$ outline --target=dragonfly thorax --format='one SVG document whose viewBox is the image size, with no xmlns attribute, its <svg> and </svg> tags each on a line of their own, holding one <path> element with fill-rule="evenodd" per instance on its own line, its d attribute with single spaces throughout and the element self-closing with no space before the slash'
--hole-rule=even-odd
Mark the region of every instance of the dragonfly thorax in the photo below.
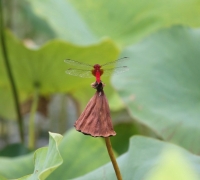
<svg viewBox="0 0 200 180">
<path fill-rule="evenodd" d="M 93 68 L 92 73 L 96 78 L 96 82 L 99 83 L 101 82 L 100 77 L 103 73 L 103 70 L 102 70 L 100 65 L 98 64 L 96 64 L 93 66 L 94 70 Z"/>
</svg>

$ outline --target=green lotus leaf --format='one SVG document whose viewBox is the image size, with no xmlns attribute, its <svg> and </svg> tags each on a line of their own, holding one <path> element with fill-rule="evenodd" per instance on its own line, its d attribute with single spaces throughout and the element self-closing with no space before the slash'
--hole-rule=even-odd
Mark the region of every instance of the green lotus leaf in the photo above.
<svg viewBox="0 0 200 180">
<path fill-rule="evenodd" d="M 39 180 L 43 180 L 47 178 L 53 171 L 61 165 L 63 161 L 59 151 L 58 148 L 58 146 L 61 140 L 62 140 L 62 136 L 59 134 L 53 133 L 49 133 L 49 144 L 48 148 L 46 147 L 41 148 L 35 151 L 34 156 L 34 173 L 18 179 L 19 180 L 34 180 L 38 179 Z"/>
<path fill-rule="evenodd" d="M 152 177 L 158 178 L 165 180 L 166 178 L 169 179 L 183 180 L 183 177 L 191 177 L 191 180 L 196 180 L 200 178 L 200 157 L 193 154 L 179 147 L 172 144 L 160 141 L 153 139 L 140 136 L 135 136 L 130 139 L 130 143 L 128 152 L 124 154 L 117 158 L 117 161 L 122 174 L 123 180 L 151 180 Z M 113 167 L 111 163 L 109 163 L 85 175 L 78 178 L 72 180 L 100 180 L 104 179 L 115 180 L 116 176 Z M 170 162 L 174 166 L 169 167 Z M 169 174 L 169 168 L 172 169 Z M 172 167 L 176 167 L 173 170 Z M 158 172 L 159 176 L 156 176 Z M 157 178 L 153 180 L 158 180 Z M 179 172 L 179 174 L 176 173 Z"/>
<path fill-rule="evenodd" d="M 59 147 L 60 152 L 63 159 L 63 164 L 48 177 L 47 180 L 56 180 L 54 179 L 64 180 L 74 178 L 89 172 L 103 165 L 108 162 L 109 162 L 109 157 L 106 148 L 105 144 L 102 139 L 103 138 L 96 138 L 84 135 L 81 133 L 74 130 L 71 130 L 65 134 L 63 139 Z"/>
<path fill-rule="evenodd" d="M 38 177 L 42 178 L 47 177 L 46 179 L 51 180 L 57 179 L 62 180 L 73 178 L 83 175 L 105 164 L 110 161 L 105 145 L 104 141 L 100 138 L 95 138 L 88 136 L 83 135 L 82 133 L 78 132 L 73 129 L 67 132 L 57 148 L 58 143 L 60 140 L 61 136 L 56 134 L 51 133 L 50 138 L 49 150 L 45 147 L 38 149 L 35 153 L 35 169 L 34 167 L 33 158 L 33 154 L 26 155 L 13 158 L 0 157 L 0 175 L 9 179 L 18 178 L 22 180 L 32 179 Z M 57 142 L 56 146 L 52 146 L 56 143 Z M 35 174 L 30 175 L 26 175 L 33 173 Z"/>
<path fill-rule="evenodd" d="M 200 93 L 199 77 L 200 75 L 200 53 L 199 49 L 200 41 L 200 30 L 198 29 L 194 30 L 186 27 L 176 27 L 166 29 L 154 34 L 138 44 L 128 47 L 124 50 L 123 55 L 129 56 L 131 60 L 128 65 L 131 69 L 120 76 L 125 80 L 119 82 L 117 78 L 113 77 L 112 82 L 129 111 L 130 115 L 138 121 L 154 130 L 162 139 L 175 143 L 189 150 L 194 153 L 199 154 L 200 150 L 200 99 L 199 101 Z"/>
<path fill-rule="evenodd" d="M 15 157 L 12 158 L 8 157 L 0 157 L 0 176 L 6 177 L 4 178 L 6 179 L 12 179 L 21 177 L 27 174 L 31 174 L 32 173 L 34 169 L 33 162 L 33 155 L 31 152 L 31 154 Z"/>
<path fill-rule="evenodd" d="M 32 9 L 41 19 L 46 20 L 59 39 L 60 38 L 73 43 L 85 45 L 93 43 L 104 37 L 109 37 L 122 46 L 138 41 L 145 37 L 151 33 L 156 31 L 161 28 L 170 26 L 174 24 L 183 24 L 195 27 L 200 27 L 200 14 L 199 10 L 200 2 L 197 0 L 189 0 L 175 1 L 171 0 L 163 1 L 156 0 L 150 1 L 145 1 L 129 0 L 125 1 L 121 0 L 115 1 L 109 1 L 103 0 L 99 1 L 85 0 L 80 1 L 78 0 L 59 0 L 55 1 L 51 0 L 46 0 L 42 1 L 38 0 L 27 0 Z"/>
<path fill-rule="evenodd" d="M 97 63 L 102 64 L 116 59 L 119 53 L 118 49 L 112 41 L 108 39 L 106 39 L 100 43 L 90 46 L 85 47 L 79 46 L 74 45 L 69 43 L 57 40 L 52 41 L 48 43 L 39 49 L 32 50 L 25 47 L 20 41 L 15 38 L 9 33 L 7 33 L 7 45 L 11 68 L 17 87 L 20 97 L 21 101 L 25 95 L 25 97 L 32 95 L 37 88 L 39 89 L 39 93 L 45 95 L 49 95 L 53 93 L 62 92 L 74 93 L 78 91 L 83 91 L 85 90 L 89 93 L 84 93 L 87 100 L 93 95 L 94 91 L 90 86 L 91 83 L 95 81 L 95 77 L 93 78 L 85 78 L 83 79 L 79 77 L 71 76 L 64 72 L 69 68 L 78 68 L 64 63 L 64 59 L 68 58 L 82 62 L 88 63 L 93 65 Z M 11 91 L 9 89 L 9 83 L 3 59 L 0 55 L 0 96 L 2 96 L 0 103 L 1 108 L 0 112 L 2 116 L 7 117 L 10 115 L 10 118 L 15 115 L 11 116 L 14 108 L 12 106 L 13 104 Z M 111 92 L 113 91 L 111 86 L 109 86 L 109 76 L 101 79 L 108 85 L 107 88 Z M 87 86 L 87 90 L 83 89 Z M 83 97 L 79 97 L 80 100 Z"/>
<path fill-rule="evenodd" d="M 95 78 L 87 79 L 82 80 L 81 78 L 67 75 L 65 72 L 69 67 L 76 68 L 72 66 L 65 64 L 63 60 L 68 58 L 82 62 L 88 63 L 93 65 L 97 63 L 102 64 L 112 60 L 116 59 L 118 54 L 118 50 L 111 40 L 107 39 L 101 43 L 95 45 L 84 47 L 72 45 L 72 44 L 57 40 L 49 42 L 38 50 L 31 50 L 22 45 L 22 43 L 9 34 L 7 38 L 8 43 L 7 43 L 10 61 L 11 66 L 15 80 L 16 80 L 17 86 L 20 91 L 28 93 L 33 92 L 35 87 L 39 85 L 40 92 L 44 94 L 52 93 L 57 92 L 65 92 L 70 90 L 74 88 L 85 84 L 89 84 L 95 81 Z"/>
<path fill-rule="evenodd" d="M 198 180 L 198 177 L 194 170 L 192 166 L 192 163 L 181 153 L 176 149 L 170 148 L 166 148 L 165 151 L 162 156 L 159 167 L 156 167 L 152 169 L 145 180 L 161 180 L 159 179 L 166 180 L 172 179 L 181 180 L 189 180 L 187 179 L 194 180 Z"/>
</svg>

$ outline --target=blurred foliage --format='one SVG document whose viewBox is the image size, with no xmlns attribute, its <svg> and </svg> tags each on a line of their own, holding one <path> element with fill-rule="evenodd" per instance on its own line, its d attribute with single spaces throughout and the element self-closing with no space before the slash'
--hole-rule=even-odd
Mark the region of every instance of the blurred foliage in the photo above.
<svg viewBox="0 0 200 180">
<path fill-rule="evenodd" d="M 173 24 L 183 24 L 195 27 L 200 26 L 199 8 L 200 2 L 197 0 L 187 0 L 177 1 L 171 0 L 159 1 L 161 0 L 145 1 L 129 0 L 125 1 L 121 0 L 114 1 L 100 0 L 101 1 L 85 0 L 80 1 L 78 0 L 59 0 L 55 1 L 51 0 L 46 1 L 34 0 L 26 0 L 32 8 L 33 12 L 43 19 L 47 21 L 56 34 L 56 36 L 60 38 L 76 44 L 80 44 L 84 45 L 96 42 L 105 37 L 109 37 L 121 46 L 127 45 L 140 40 L 140 39 L 161 28 L 169 26 Z"/>
<path fill-rule="evenodd" d="M 16 35 L 23 40 L 30 39 L 34 39 L 34 41 L 38 44 L 42 44 L 43 42 L 56 37 L 54 32 L 49 25 L 45 20 L 37 16 L 33 11 L 31 7 L 26 1 L 27 0 L 17 0 L 13 1 L 11 0 L 7 0 L 9 1 L 4 1 L 6 25 L 10 30 L 11 28 L 15 35 Z"/>
<path fill-rule="evenodd" d="M 116 155 L 120 155 L 118 161 L 124 180 L 181 179 L 188 179 L 195 180 L 200 178 L 200 147 L 199 143 L 200 131 L 199 121 L 200 117 L 199 84 L 198 80 L 200 69 L 199 59 L 200 31 L 200 0 L 138 1 L 134 0 L 122 1 L 63 0 L 33 0 L 4 0 L 3 2 L 6 28 L 6 42 L 11 68 L 17 88 L 24 120 L 25 138 L 27 139 L 27 132 L 29 113 L 36 89 L 39 90 L 39 96 L 47 100 L 43 103 L 39 101 L 35 118 L 36 134 L 37 142 L 35 147 L 43 147 L 35 151 L 34 159 L 32 153 L 23 155 L 30 151 L 23 145 L 13 145 L 19 135 L 16 129 L 16 118 L 13 98 L 2 55 L 2 47 L 0 43 L 0 148 L 6 146 L 0 153 L 0 179 L 15 178 L 24 179 L 58 179 L 62 180 L 75 178 L 81 180 L 115 179 L 115 175 L 107 154 L 105 146 L 101 138 L 93 138 L 69 129 L 73 126 L 74 122 L 94 93 L 90 85 L 96 79 L 83 79 L 65 74 L 65 70 L 71 66 L 64 63 L 64 59 L 68 58 L 82 62 L 93 64 L 97 63 L 102 64 L 125 56 L 130 57 L 128 61 L 123 63 L 129 67 L 129 71 L 119 76 L 114 76 L 110 79 L 102 76 L 102 80 L 106 85 L 104 89 L 110 105 L 114 126 L 117 136 L 111 138 Z M 49 130 L 59 133 L 66 132 L 62 141 L 60 134 L 50 133 L 49 147 L 45 147 Z M 175 168 L 176 172 L 170 174 Z M 144 135 L 131 137 L 135 135 Z"/>
</svg>

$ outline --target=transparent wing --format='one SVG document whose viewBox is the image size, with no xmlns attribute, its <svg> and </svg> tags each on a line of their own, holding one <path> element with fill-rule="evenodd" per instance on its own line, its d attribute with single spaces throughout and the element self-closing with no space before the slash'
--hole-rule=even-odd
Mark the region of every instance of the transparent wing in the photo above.
<svg viewBox="0 0 200 180">
<path fill-rule="evenodd" d="M 75 76 L 76 76 L 84 78 L 90 78 L 94 77 L 91 71 L 92 70 L 87 70 L 77 69 L 73 69 L 71 68 L 65 71 L 65 72 L 70 75 Z"/>
<path fill-rule="evenodd" d="M 129 70 L 127 66 L 120 66 L 122 67 L 117 67 L 110 69 L 104 69 L 102 77 L 103 76 L 110 76 L 111 74 L 116 75 L 124 72 L 128 70 Z"/>
<path fill-rule="evenodd" d="M 90 68 L 94 66 L 91 65 L 86 63 L 80 62 L 73 60 L 69 59 L 65 59 L 67 60 L 64 60 L 64 62 L 71 65 L 77 66 L 80 67 L 78 66 L 83 67 L 90 67 Z"/>
<path fill-rule="evenodd" d="M 107 63 L 100 66 L 102 67 L 110 65 L 116 65 L 116 63 L 123 62 L 129 59 L 127 58 L 129 57 L 125 57 L 118 59 Z"/>
</svg>

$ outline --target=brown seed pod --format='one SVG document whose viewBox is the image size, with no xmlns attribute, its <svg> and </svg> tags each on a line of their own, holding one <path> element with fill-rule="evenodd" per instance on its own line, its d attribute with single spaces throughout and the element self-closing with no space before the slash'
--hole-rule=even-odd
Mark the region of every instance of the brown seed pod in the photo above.
<svg viewBox="0 0 200 180">
<path fill-rule="evenodd" d="M 83 133 L 83 134 L 90 135 L 94 137 L 105 137 L 114 136 L 117 134 L 116 133 L 113 129 L 108 102 L 103 90 L 103 85 L 101 82 L 100 86 L 98 83 L 97 88 L 93 83 L 92 87 L 98 90 L 96 92 L 95 94 L 90 100 L 87 105 L 85 109 L 77 120 L 74 125 L 77 131 L 79 131 Z"/>
</svg>

